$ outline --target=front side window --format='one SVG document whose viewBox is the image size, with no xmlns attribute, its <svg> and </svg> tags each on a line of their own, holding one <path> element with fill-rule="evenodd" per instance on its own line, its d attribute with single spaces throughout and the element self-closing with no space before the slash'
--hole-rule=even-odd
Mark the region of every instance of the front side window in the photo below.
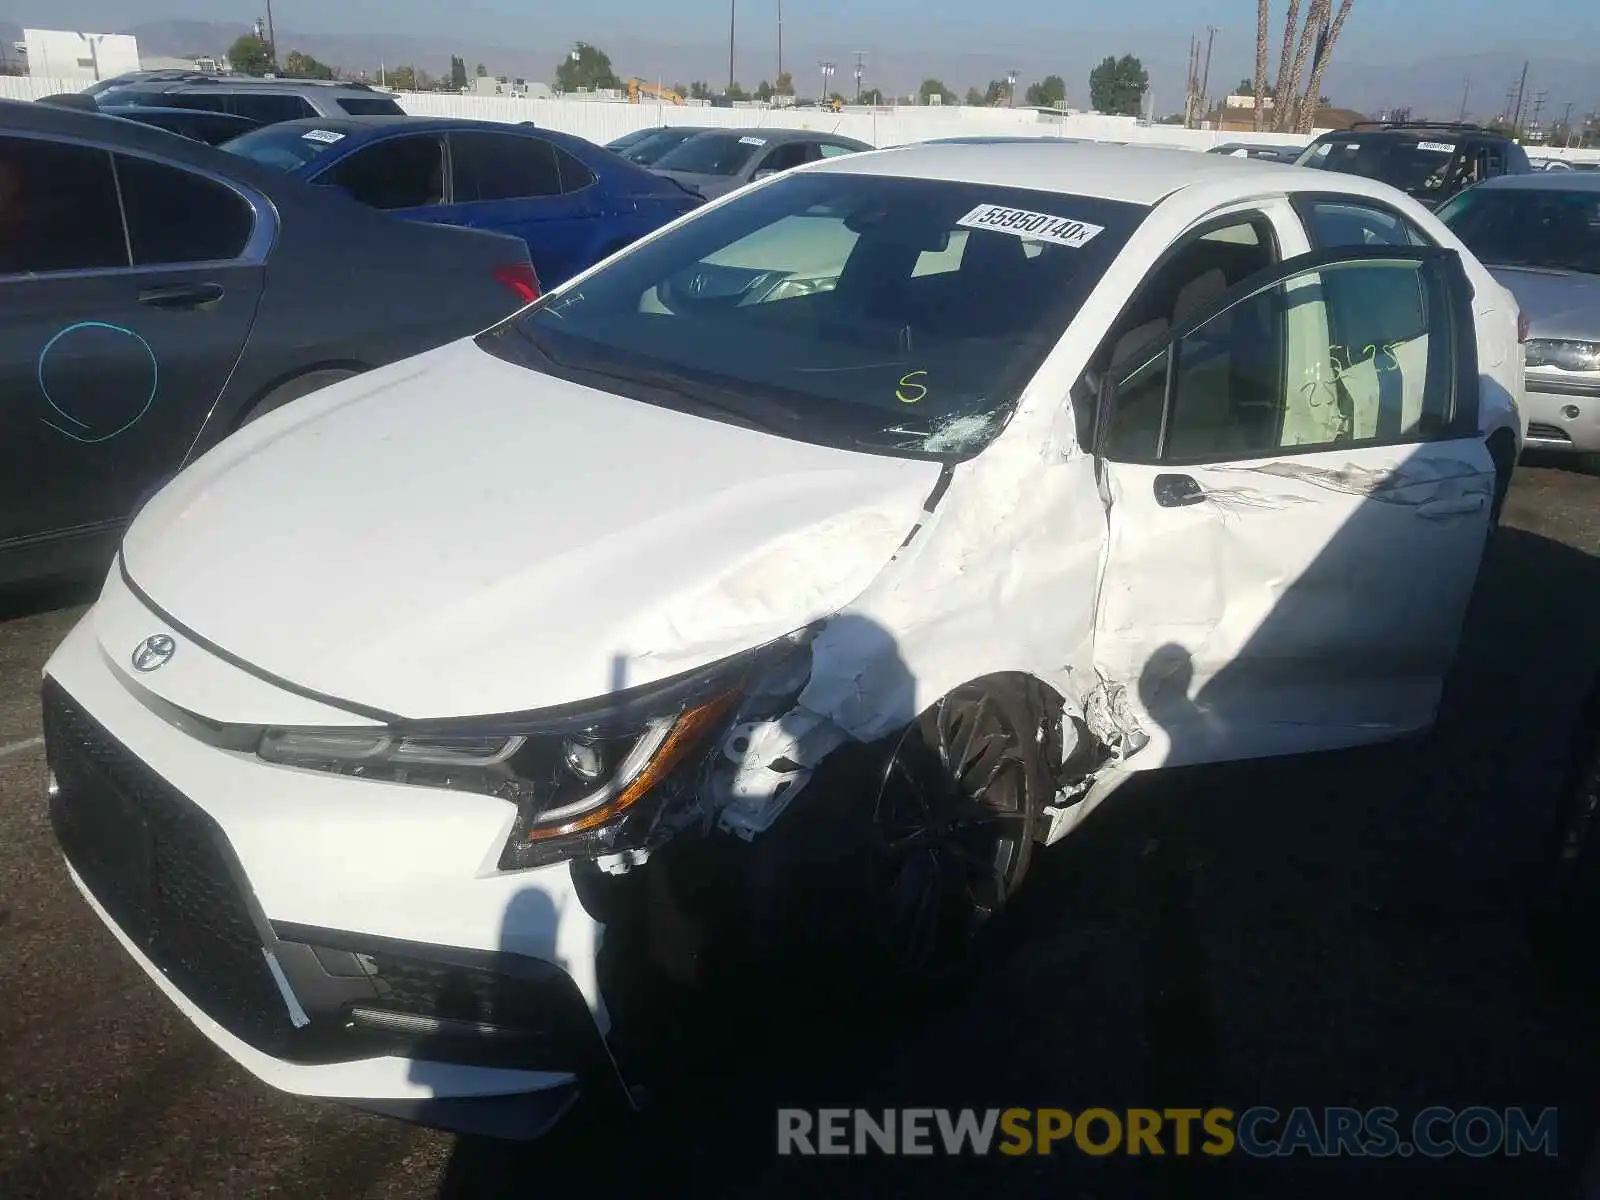
<svg viewBox="0 0 1600 1200">
<path fill-rule="evenodd" d="M 334 164 L 314 179 L 317 184 L 341 187 L 360 203 L 382 210 L 395 210 L 442 205 L 445 197 L 444 144 L 442 138 L 431 134 L 389 139 L 359 150 Z"/>
<path fill-rule="evenodd" d="M 232 260 L 242 253 L 254 227 L 254 210 L 244 198 L 223 184 L 171 166 L 119 154 L 117 168 L 134 265 L 145 265 Z"/>
<path fill-rule="evenodd" d="M 794 175 L 731 201 L 608 264 L 573 291 L 556 293 L 480 339 L 483 348 L 523 366 L 646 401 L 807 441 L 912 457 L 961 458 L 977 453 L 1001 428 L 1024 387 L 1148 209 L 1100 199 L 954 182 L 821 173 Z"/>
<path fill-rule="evenodd" d="M 464 203 L 555 196 L 561 193 L 561 181 L 553 145 L 541 138 L 472 131 L 451 134 L 456 203 Z"/>
<path fill-rule="evenodd" d="M 128 267 L 129 257 L 111 157 L 105 150 L 27 138 L 0 137 L 0 275 L 41 273 Z"/>
<path fill-rule="evenodd" d="M 1397 260 L 1353 262 L 1299 274 L 1236 302 L 1118 381 L 1103 451 L 1112 460 L 1142 462 L 1221 462 L 1364 444 L 1425 441 L 1448 435 L 1454 413 L 1454 349 L 1445 285 L 1431 264 Z"/>
<path fill-rule="evenodd" d="M 761 161 L 758 170 L 782 172 L 804 164 L 809 159 L 812 148 L 811 143 L 795 141 L 783 144 L 775 148 Z"/>
<path fill-rule="evenodd" d="M 1528 267 L 1600 274 L 1600 192 L 1589 190 L 1562 190 L 1556 187 L 1535 189 L 1490 187 L 1465 192 L 1439 210 L 1440 218 L 1484 264 L 1496 266 Z"/>
<path fill-rule="evenodd" d="M 753 135 L 706 133 L 689 139 L 662 156 L 655 164 L 656 169 L 722 176 L 732 176 L 739 173 L 767 143 L 767 139 Z"/>
</svg>

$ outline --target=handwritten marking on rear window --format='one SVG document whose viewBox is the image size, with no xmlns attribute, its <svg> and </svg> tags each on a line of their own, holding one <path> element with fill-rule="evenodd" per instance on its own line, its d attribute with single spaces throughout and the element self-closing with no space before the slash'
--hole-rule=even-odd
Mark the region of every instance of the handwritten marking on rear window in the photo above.
<svg viewBox="0 0 1600 1200">
<path fill-rule="evenodd" d="M 956 222 L 957 226 L 1005 233 L 1022 238 L 1050 242 L 1079 249 L 1105 231 L 1103 227 L 1055 215 L 987 204 L 976 207 Z"/>
<path fill-rule="evenodd" d="M 925 399 L 929 393 L 929 389 L 925 384 L 915 381 L 920 377 L 926 378 L 930 372 L 924 370 L 915 370 L 901 377 L 895 392 L 896 399 L 905 404 L 915 404 Z"/>
</svg>

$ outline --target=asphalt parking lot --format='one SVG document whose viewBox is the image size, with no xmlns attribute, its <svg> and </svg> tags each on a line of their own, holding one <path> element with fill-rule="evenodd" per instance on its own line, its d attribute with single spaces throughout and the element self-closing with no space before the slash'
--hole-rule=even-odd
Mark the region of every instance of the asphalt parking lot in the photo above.
<svg viewBox="0 0 1600 1200">
<path fill-rule="evenodd" d="M 1550 468 L 1522 470 L 1478 589 L 1459 671 L 1436 736 L 1416 744 L 1232 769 L 1117 798 L 1066 844 L 1047 853 L 991 948 L 993 962 L 973 989 L 932 1010 L 824 1022 L 714 998 L 659 995 L 649 1004 L 660 1037 L 642 1075 L 653 1103 L 636 1127 L 576 1124 L 532 1148 L 472 1142 L 270 1092 L 209 1046 L 124 957 L 70 887 L 46 829 L 37 730 L 36 673 L 80 611 L 81 594 L 10 602 L 0 639 L 0 1197 L 154 1196 L 435 1197 L 526 1195 L 581 1186 L 587 1195 L 1087 1195 L 1398 1195 L 1569 1196 L 1600 1116 L 1600 1033 L 1592 999 L 1532 950 L 1526 915 L 1542 878 L 1550 803 L 1574 709 L 1600 663 L 1600 480 Z M 1044 1159 L 800 1161 L 774 1155 L 775 1107 L 1246 1106 L 1559 1107 L 1558 1158 L 1253 1162 L 1090 1158 L 1069 1150 Z"/>
</svg>

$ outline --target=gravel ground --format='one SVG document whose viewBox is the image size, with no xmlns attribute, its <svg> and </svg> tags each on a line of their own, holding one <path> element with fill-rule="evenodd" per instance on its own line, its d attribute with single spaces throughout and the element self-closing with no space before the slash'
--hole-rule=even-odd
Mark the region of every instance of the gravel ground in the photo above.
<svg viewBox="0 0 1600 1200">
<path fill-rule="evenodd" d="M 1571 1196 L 1600 1113 L 1600 1036 L 1588 997 L 1532 951 L 1526 913 L 1545 876 L 1544 839 L 1573 712 L 1600 665 L 1600 481 L 1554 469 L 1521 470 L 1470 614 L 1466 647 L 1436 736 L 1414 744 L 1194 774 L 1118 796 L 1067 843 L 1046 853 L 991 947 L 992 962 L 971 990 L 934 1009 L 829 1024 L 727 1003 L 659 998 L 662 1047 L 648 1074 L 650 1115 L 630 1129 L 575 1122 L 541 1145 L 517 1147 L 464 1140 L 270 1092 L 211 1048 L 123 956 L 69 886 L 46 829 L 37 733 L 36 674 L 85 597 L 33 598 L 0 617 L 0 1197 L 523 1197 L 574 1185 L 593 1195 L 1087 1196 L 1247 1195 Z M 776 1106 L 1161 1107 L 1389 1105 L 1409 1114 L 1429 1105 L 1560 1108 L 1559 1157 L 1285 1161 L 1093 1158 L 1071 1151 L 1024 1159 L 797 1161 L 773 1153 Z"/>
</svg>

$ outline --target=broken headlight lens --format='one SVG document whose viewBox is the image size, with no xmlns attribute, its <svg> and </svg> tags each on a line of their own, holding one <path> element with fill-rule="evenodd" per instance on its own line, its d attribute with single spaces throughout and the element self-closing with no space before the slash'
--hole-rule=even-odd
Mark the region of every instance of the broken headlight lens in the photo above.
<svg viewBox="0 0 1600 1200">
<path fill-rule="evenodd" d="M 1584 341 L 1553 339 L 1533 339 L 1525 343 L 1525 364 L 1529 367 L 1555 367 L 1570 371 L 1600 371 L 1600 343 Z"/>
<path fill-rule="evenodd" d="M 517 806 L 517 819 L 501 860 L 502 869 L 518 869 L 585 854 L 603 854 L 646 846 L 655 814 L 690 781 L 737 711 L 748 682 L 798 645 L 790 638 L 704 670 L 586 705 L 514 717 L 482 718 L 480 730 L 454 732 L 472 721 L 431 722 L 415 729 L 266 729 L 257 744 L 258 757 L 276 764 L 385 782 L 475 793 L 499 798 Z"/>
</svg>

